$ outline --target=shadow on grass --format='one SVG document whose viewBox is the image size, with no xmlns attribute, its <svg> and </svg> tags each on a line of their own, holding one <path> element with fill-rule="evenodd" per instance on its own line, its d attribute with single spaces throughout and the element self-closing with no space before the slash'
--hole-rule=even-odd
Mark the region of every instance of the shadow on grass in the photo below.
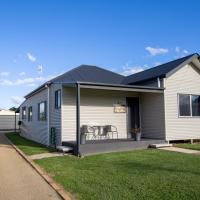
<svg viewBox="0 0 200 200">
<path fill-rule="evenodd" d="M 25 154 L 32 155 L 38 153 L 55 152 L 55 149 L 38 143 L 27 139 L 25 138 L 24 138 L 17 133 L 8 133 L 5 135 L 9 138 L 8 139 L 12 141 L 12 143 L 19 147 Z"/>
</svg>

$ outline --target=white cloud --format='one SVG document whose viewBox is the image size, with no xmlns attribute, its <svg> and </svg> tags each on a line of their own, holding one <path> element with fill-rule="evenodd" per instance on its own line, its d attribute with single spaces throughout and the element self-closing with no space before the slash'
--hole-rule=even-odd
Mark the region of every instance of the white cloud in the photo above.
<svg viewBox="0 0 200 200">
<path fill-rule="evenodd" d="M 11 100 L 15 105 L 20 105 L 24 100 L 24 98 L 22 97 L 17 96 L 13 96 L 12 95 Z"/>
<path fill-rule="evenodd" d="M 2 80 L 0 81 L 0 85 L 7 86 L 19 86 L 23 85 L 28 86 L 36 86 L 53 78 L 55 76 L 49 76 L 45 77 L 32 77 L 21 79 L 13 80 L 15 81 L 9 80 Z"/>
<path fill-rule="evenodd" d="M 31 84 L 27 84 L 27 86 L 32 87 L 34 87 L 39 86 L 35 83 L 29 83 Z"/>
<path fill-rule="evenodd" d="M 43 72 L 43 66 L 42 65 L 38 65 L 37 70 L 39 74 L 42 74 Z"/>
<path fill-rule="evenodd" d="M 35 62 L 36 61 L 36 57 L 31 54 L 32 53 L 28 53 L 26 54 L 28 58 L 31 62 Z"/>
<path fill-rule="evenodd" d="M 175 49 L 175 50 L 178 54 L 180 51 L 180 47 L 176 46 Z"/>
<path fill-rule="evenodd" d="M 27 74 L 24 72 L 20 72 L 19 75 L 21 76 L 25 76 Z"/>
<path fill-rule="evenodd" d="M 175 51 L 178 55 L 178 57 L 182 57 L 186 55 L 184 54 L 188 54 L 190 52 L 187 50 L 182 48 L 177 46 L 176 48 L 175 46 Z"/>
<path fill-rule="evenodd" d="M 8 72 L 0 72 L 0 76 L 9 76 L 10 73 Z"/>
<path fill-rule="evenodd" d="M 162 54 L 165 54 L 169 52 L 169 50 L 165 48 L 159 48 L 147 47 L 144 49 L 150 53 L 150 55 L 154 56 Z"/>
<path fill-rule="evenodd" d="M 162 64 L 161 62 L 156 62 L 155 61 L 154 66 L 158 66 Z"/>
<path fill-rule="evenodd" d="M 142 66 L 138 66 L 130 67 L 128 63 L 123 67 L 123 70 L 122 75 L 126 75 L 125 76 L 137 73 L 142 71 L 146 69 L 145 68 L 149 67 L 146 65 Z"/>
</svg>

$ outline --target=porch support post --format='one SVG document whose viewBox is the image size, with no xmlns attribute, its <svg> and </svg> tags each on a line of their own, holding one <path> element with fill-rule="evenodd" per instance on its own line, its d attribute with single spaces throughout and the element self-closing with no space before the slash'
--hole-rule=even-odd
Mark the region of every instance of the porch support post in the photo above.
<svg viewBox="0 0 200 200">
<path fill-rule="evenodd" d="M 76 156 L 80 156 L 80 151 L 79 153 L 80 145 L 80 86 L 77 82 L 76 85 L 76 143 L 77 141 L 76 146 L 76 153 L 75 151 Z"/>
<path fill-rule="evenodd" d="M 17 130 L 16 125 L 17 122 L 16 117 L 16 110 L 15 113 L 15 134 L 16 132 L 16 128 Z"/>
</svg>

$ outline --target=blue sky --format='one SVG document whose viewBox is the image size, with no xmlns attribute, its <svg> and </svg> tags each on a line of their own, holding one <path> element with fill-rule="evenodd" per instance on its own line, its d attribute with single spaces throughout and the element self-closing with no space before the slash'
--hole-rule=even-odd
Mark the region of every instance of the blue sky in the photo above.
<svg viewBox="0 0 200 200">
<path fill-rule="evenodd" d="M 20 0 L 16 1 L 6 0 L 0 0 L 0 88 L 1 94 L 0 103 L 0 107 L 7 108 L 14 106 L 18 106 L 23 96 L 45 81 L 52 77 L 68 70 L 81 64 L 88 64 L 100 66 L 127 75 L 194 52 L 199 52 L 200 42 L 200 31 L 199 24 L 200 14 L 199 10 L 200 6 L 200 1 L 175 0 L 162 1 L 154 0 L 149 1 L 141 0 L 71 0 L 37 0 L 31 1 Z"/>
</svg>

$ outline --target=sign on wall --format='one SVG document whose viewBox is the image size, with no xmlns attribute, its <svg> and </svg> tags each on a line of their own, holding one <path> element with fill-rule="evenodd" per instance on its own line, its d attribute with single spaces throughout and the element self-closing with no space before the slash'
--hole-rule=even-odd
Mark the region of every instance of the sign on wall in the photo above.
<svg viewBox="0 0 200 200">
<path fill-rule="evenodd" d="M 117 113 L 126 113 L 126 106 L 122 104 L 114 104 L 114 112 Z"/>
</svg>

